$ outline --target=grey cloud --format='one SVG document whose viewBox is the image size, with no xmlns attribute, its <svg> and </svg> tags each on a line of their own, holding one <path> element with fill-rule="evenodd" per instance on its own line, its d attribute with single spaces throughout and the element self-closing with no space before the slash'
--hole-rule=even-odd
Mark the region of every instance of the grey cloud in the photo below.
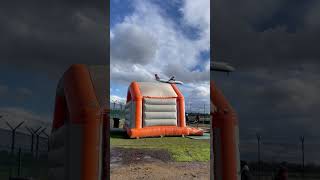
<svg viewBox="0 0 320 180">
<path fill-rule="evenodd" d="M 238 113 L 240 124 L 240 133 L 242 139 L 255 138 L 255 133 L 259 132 L 269 137 L 274 141 L 281 136 L 285 136 L 284 142 L 296 141 L 300 135 L 306 135 L 310 141 L 318 141 L 320 134 L 315 130 L 320 124 L 317 119 L 320 102 L 318 93 L 320 88 L 319 74 L 320 66 L 320 52 L 317 45 L 320 40 L 320 33 L 316 20 L 320 7 L 320 3 L 313 1 L 268 1 L 256 2 L 249 0 L 240 2 L 232 0 L 223 1 L 219 0 L 214 2 L 212 11 L 214 20 L 212 26 L 213 55 L 212 60 L 219 61 L 226 61 L 235 66 L 236 71 L 227 77 L 216 72 L 212 77 L 225 94 Z"/>
<path fill-rule="evenodd" d="M 311 63 L 319 65 L 318 59 L 320 58 L 320 54 L 316 47 L 320 37 L 318 31 L 312 30 L 304 26 L 303 18 L 308 14 L 308 10 L 314 5 L 314 2 L 301 2 L 281 1 L 271 1 L 263 3 L 255 3 L 251 1 L 241 2 L 237 2 L 230 0 L 226 2 L 219 1 L 214 4 L 214 28 L 213 32 L 215 53 L 214 54 L 214 59 L 228 61 L 242 69 L 253 69 L 259 67 L 277 68 L 278 69 L 285 68 L 291 64 L 298 66 L 303 63 Z M 276 17 L 282 15 L 283 17 Z"/>
<path fill-rule="evenodd" d="M 21 108 L 17 108 L 5 107 L 0 109 L 0 114 L 2 117 L 0 123 L 0 128 L 5 129 L 9 129 L 9 128 L 6 124 L 6 120 L 12 126 L 16 126 L 21 122 L 25 121 L 24 122 L 23 126 L 16 131 L 18 131 L 28 133 L 28 132 L 25 127 L 33 128 L 37 128 L 41 126 L 44 128 L 45 127 L 47 128 L 45 132 L 50 133 L 51 126 L 50 125 L 49 117 L 40 116 L 40 115 L 34 113 Z"/>
<path fill-rule="evenodd" d="M 27 99 L 32 97 L 33 93 L 33 92 L 31 89 L 23 87 L 24 88 L 18 88 L 10 87 L 6 85 L 0 85 L 0 95 L 2 102 L 3 106 L 5 102 L 7 103 L 9 102 L 14 103 L 12 102 L 19 104 L 24 103 Z"/>
<path fill-rule="evenodd" d="M 267 78 L 266 76 L 259 77 L 255 76 L 255 73 L 240 73 L 227 77 L 220 76 L 215 77 L 216 83 L 223 91 L 226 96 L 234 107 L 238 115 L 240 123 L 240 134 L 245 139 L 255 139 L 255 133 L 259 132 L 269 137 L 274 136 L 276 140 L 277 137 L 285 135 L 288 143 L 301 135 L 305 135 L 311 138 L 315 139 L 319 138 L 319 133 L 315 130 L 320 124 L 317 120 L 317 114 L 320 103 L 316 93 L 320 88 L 319 83 L 312 78 L 312 75 L 308 76 L 303 76 L 297 79 L 283 73 L 274 74 Z"/>
<path fill-rule="evenodd" d="M 8 93 L 9 89 L 8 86 L 4 85 L 0 85 L 0 97 L 3 96 L 4 96 Z"/>
<path fill-rule="evenodd" d="M 33 91 L 27 88 L 18 88 L 17 91 L 17 93 L 22 95 L 23 96 L 30 96 L 34 93 L 31 92 Z"/>
<path fill-rule="evenodd" d="M 114 36 L 111 40 L 111 54 L 112 60 L 119 62 L 125 63 L 136 64 L 147 64 L 153 60 L 156 53 L 157 47 L 157 42 L 155 38 L 150 33 L 145 31 L 140 27 L 136 25 L 123 23 L 116 26 L 113 31 Z"/>
<path fill-rule="evenodd" d="M 2 39 L 0 45 L 1 50 L 0 63 L 27 69 L 35 69 L 47 73 L 47 70 L 61 70 L 73 63 L 98 64 L 102 64 L 106 63 L 107 56 L 106 52 L 108 35 L 107 18 L 107 13 L 105 8 L 100 7 L 98 1 L 87 2 L 81 1 L 61 1 L 47 2 L 34 0 L 26 2 L 9 2 L 5 3 L 0 12 L 0 19 Z"/>
<path fill-rule="evenodd" d="M 26 98 L 31 98 L 33 94 L 32 90 L 27 88 L 20 88 L 16 89 L 16 92 L 12 93 L 12 95 L 17 102 L 22 102 L 26 100 L 28 99 Z"/>
<path fill-rule="evenodd" d="M 28 1 L 6 0 L 1 3 L 0 12 L 0 32 L 1 36 L 0 47 L 0 66 L 4 71 L 1 72 L 2 78 L 9 82 L 10 88 L 5 96 L 1 96 L 2 100 L 2 106 L 23 107 L 32 109 L 41 113 L 49 113 L 53 110 L 55 87 L 63 73 L 70 65 L 75 63 L 94 64 L 103 64 L 107 63 L 108 51 L 109 47 L 107 46 L 109 37 L 108 28 L 108 23 L 109 19 L 107 10 L 109 5 L 108 1 L 59 0 L 53 1 L 30 0 Z M 37 96 L 32 97 L 35 92 Z M 14 87 L 24 87 L 19 89 Z"/>
</svg>

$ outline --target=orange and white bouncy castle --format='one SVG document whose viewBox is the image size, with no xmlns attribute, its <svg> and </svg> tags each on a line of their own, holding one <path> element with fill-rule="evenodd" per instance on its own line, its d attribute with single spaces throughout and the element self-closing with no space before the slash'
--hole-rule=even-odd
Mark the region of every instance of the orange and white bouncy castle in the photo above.
<svg viewBox="0 0 320 180">
<path fill-rule="evenodd" d="M 216 86 L 212 80 L 210 84 L 211 114 L 212 120 L 211 124 L 212 128 L 212 136 L 211 140 L 213 148 L 213 157 L 211 158 L 213 161 L 211 172 L 214 176 L 210 179 L 219 180 L 240 180 L 241 176 L 240 171 L 239 142 L 238 121 L 235 112 L 222 93 Z"/>
<path fill-rule="evenodd" d="M 203 131 L 199 129 L 188 127 L 186 126 L 185 117 L 185 106 L 184 97 L 176 84 L 163 83 L 157 82 L 132 82 L 128 89 L 126 106 L 125 107 L 126 115 L 124 128 L 126 129 L 127 133 L 130 138 L 150 137 L 159 136 L 173 136 L 196 135 L 203 135 Z"/>
<path fill-rule="evenodd" d="M 50 137 L 49 166 L 49 180 L 104 180 L 109 177 L 109 122 L 108 111 L 109 107 L 108 92 L 108 75 L 106 66 L 90 66 L 79 64 L 71 66 L 64 74 L 59 83 L 56 90 L 55 107 L 52 127 L 52 131 Z"/>
</svg>

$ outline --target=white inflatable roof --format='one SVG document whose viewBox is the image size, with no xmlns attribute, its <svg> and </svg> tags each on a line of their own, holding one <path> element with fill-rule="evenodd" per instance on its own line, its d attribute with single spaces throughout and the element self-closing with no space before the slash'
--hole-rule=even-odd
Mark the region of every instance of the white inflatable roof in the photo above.
<svg viewBox="0 0 320 180">
<path fill-rule="evenodd" d="M 142 96 L 159 97 L 177 97 L 177 95 L 171 85 L 171 84 L 166 83 L 154 82 L 138 82 L 139 88 L 140 86 L 140 91 Z"/>
</svg>

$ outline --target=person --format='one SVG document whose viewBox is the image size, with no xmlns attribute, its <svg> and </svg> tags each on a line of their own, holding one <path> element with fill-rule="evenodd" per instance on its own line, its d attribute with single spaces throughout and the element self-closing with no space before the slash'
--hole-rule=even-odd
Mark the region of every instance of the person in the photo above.
<svg viewBox="0 0 320 180">
<path fill-rule="evenodd" d="M 276 176 L 275 180 L 288 180 L 288 170 L 286 166 L 286 162 L 283 162 L 280 167 Z"/>
<path fill-rule="evenodd" d="M 196 117 L 197 129 L 200 121 L 200 118 L 198 114 L 197 113 Z"/>
<path fill-rule="evenodd" d="M 156 73 L 155 76 L 156 80 L 158 80 L 159 82 L 160 78 Z"/>
<path fill-rule="evenodd" d="M 171 76 L 169 80 L 170 81 L 175 81 L 175 77 L 173 76 Z"/>
<path fill-rule="evenodd" d="M 243 166 L 241 172 L 241 180 L 250 180 L 254 179 L 252 177 L 252 175 L 249 168 L 248 164 L 245 162 L 244 161 Z"/>
<path fill-rule="evenodd" d="M 185 116 L 186 118 L 186 124 L 189 125 L 189 118 L 187 112 Z"/>
</svg>

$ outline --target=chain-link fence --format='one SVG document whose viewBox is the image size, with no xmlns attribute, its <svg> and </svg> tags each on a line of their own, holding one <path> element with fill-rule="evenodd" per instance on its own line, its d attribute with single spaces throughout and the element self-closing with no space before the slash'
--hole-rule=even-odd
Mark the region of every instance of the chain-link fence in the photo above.
<svg viewBox="0 0 320 180">
<path fill-rule="evenodd" d="M 110 104 L 111 110 L 110 115 L 111 119 L 114 118 L 124 119 L 125 117 L 125 105 L 126 104 L 117 102 L 113 102 Z"/>
<path fill-rule="evenodd" d="M 38 180 L 43 180 L 47 179 L 48 162 L 47 160 L 49 144 L 48 146 L 48 138 L 36 133 L 32 136 L 31 134 L 23 133 L 18 131 L 14 133 L 12 130 L 4 129 L 0 129 L 0 141 L 1 139 L 0 148 L 0 179 L 6 180 L 10 177 L 14 177 L 18 176 L 23 177 L 31 177 Z"/>
<path fill-rule="evenodd" d="M 240 141 L 240 150 L 242 162 L 247 162 L 249 166 L 250 170 L 254 177 L 258 180 L 274 180 L 278 173 L 281 167 L 285 167 L 288 171 L 289 179 L 296 180 L 313 180 L 320 179 L 320 165 L 316 165 L 320 160 L 320 144 L 312 143 L 304 143 L 304 138 L 299 142 L 298 138 L 294 141 L 288 137 L 289 138 L 278 138 L 274 137 L 269 139 L 265 138 L 261 138 L 261 136 L 257 136 L 256 140 L 252 139 L 253 140 Z"/>
</svg>

